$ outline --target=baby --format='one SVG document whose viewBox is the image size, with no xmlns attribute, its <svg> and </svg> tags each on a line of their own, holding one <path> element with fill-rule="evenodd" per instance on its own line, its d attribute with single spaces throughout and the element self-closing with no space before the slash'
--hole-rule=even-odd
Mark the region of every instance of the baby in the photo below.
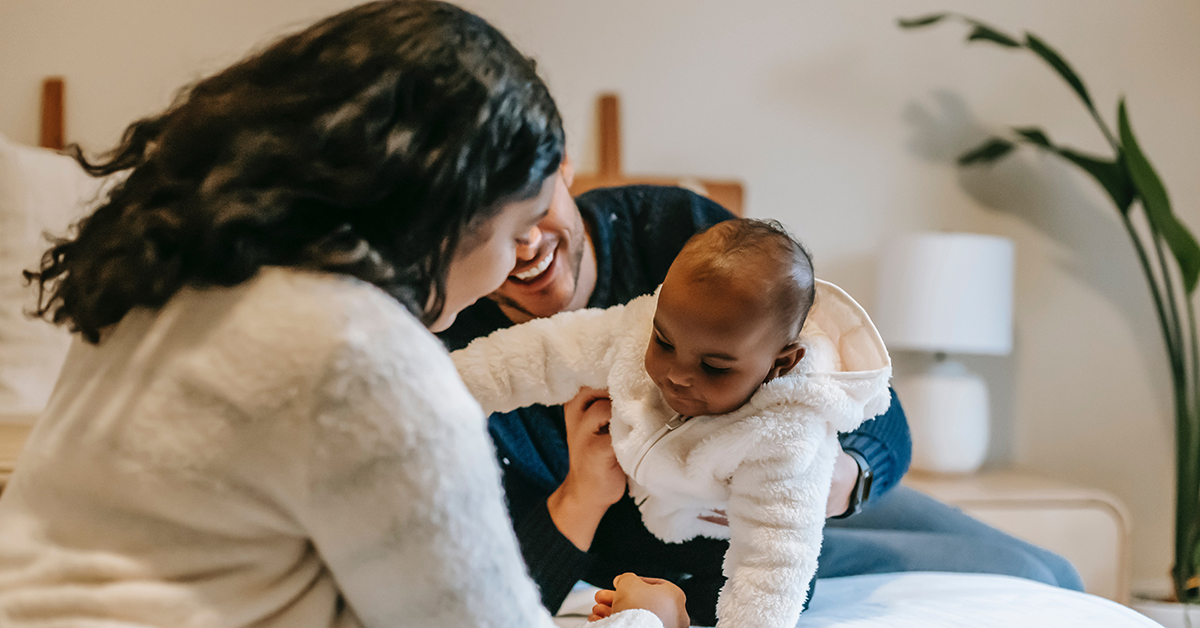
<svg viewBox="0 0 1200 628">
<path fill-rule="evenodd" d="M 730 539 L 722 570 L 727 578 L 718 602 L 718 628 L 792 628 L 802 610 L 808 584 L 815 572 L 839 431 L 849 431 L 888 408 L 890 361 L 880 336 L 862 308 L 837 286 L 814 279 L 809 254 L 777 222 L 742 219 L 721 222 L 691 239 L 676 258 L 658 291 L 613 308 L 567 312 L 493 333 L 452 354 L 463 380 L 487 412 L 508 411 L 533 404 L 562 405 L 582 387 L 607 388 L 612 401 L 611 442 L 648 529 L 663 541 L 679 542 L 699 536 Z"/>
</svg>

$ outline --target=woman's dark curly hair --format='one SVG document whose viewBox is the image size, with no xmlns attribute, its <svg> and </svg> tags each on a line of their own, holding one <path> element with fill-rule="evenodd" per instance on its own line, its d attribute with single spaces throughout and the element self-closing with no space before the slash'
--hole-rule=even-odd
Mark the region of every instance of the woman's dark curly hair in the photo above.
<svg viewBox="0 0 1200 628">
<path fill-rule="evenodd" d="M 506 202 L 532 197 L 559 165 L 563 152 L 563 132 L 557 108 L 531 62 L 485 20 L 451 5 L 423 0 L 385 0 L 355 7 L 290 36 L 184 91 L 164 113 L 131 124 L 117 148 L 93 163 L 72 146 L 75 157 L 93 177 L 128 171 L 95 212 L 78 223 L 74 236 L 59 240 L 44 254 L 39 271 L 24 274 L 39 285 L 38 313 L 98 343 L 102 331 L 137 306 L 160 307 L 184 285 L 236 285 L 267 265 L 312 268 L 351 275 L 383 288 L 428 324 L 443 310 L 448 266 L 457 248 L 467 245 Z"/>
</svg>

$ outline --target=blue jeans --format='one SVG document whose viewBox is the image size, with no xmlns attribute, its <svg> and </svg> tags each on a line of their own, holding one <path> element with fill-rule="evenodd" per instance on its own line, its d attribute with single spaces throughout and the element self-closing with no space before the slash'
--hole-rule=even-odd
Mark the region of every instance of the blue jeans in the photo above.
<svg viewBox="0 0 1200 628">
<path fill-rule="evenodd" d="M 893 572 L 932 571 L 1012 575 L 1078 591 L 1083 591 L 1083 582 L 1074 567 L 1064 558 L 1007 534 L 970 517 L 961 511 L 904 486 L 898 486 L 861 512 L 846 519 L 827 521 L 816 578 Z"/>
</svg>

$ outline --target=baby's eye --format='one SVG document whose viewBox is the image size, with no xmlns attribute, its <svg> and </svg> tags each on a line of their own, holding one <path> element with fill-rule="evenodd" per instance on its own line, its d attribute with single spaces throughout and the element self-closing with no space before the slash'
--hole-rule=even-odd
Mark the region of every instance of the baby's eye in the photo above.
<svg viewBox="0 0 1200 628">
<path fill-rule="evenodd" d="M 665 350 L 671 350 L 675 347 L 668 343 L 655 333 L 654 337 L 654 341 L 657 345 Z"/>
<path fill-rule="evenodd" d="M 710 374 L 717 375 L 728 373 L 731 369 L 727 367 L 718 367 L 707 364 L 702 362 L 701 366 L 704 371 Z"/>
</svg>

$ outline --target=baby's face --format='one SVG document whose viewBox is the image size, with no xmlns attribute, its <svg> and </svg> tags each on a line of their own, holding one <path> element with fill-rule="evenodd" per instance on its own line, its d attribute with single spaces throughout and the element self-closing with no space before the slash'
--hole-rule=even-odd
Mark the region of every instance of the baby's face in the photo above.
<svg viewBox="0 0 1200 628">
<path fill-rule="evenodd" d="M 764 381 L 796 363 L 784 364 L 788 352 L 800 351 L 793 345 L 782 347 L 778 318 L 762 308 L 752 286 L 716 286 L 710 283 L 685 281 L 673 266 L 662 288 L 645 357 L 645 369 L 671 408 L 684 416 L 718 415 L 728 413 L 744 405 Z"/>
</svg>

